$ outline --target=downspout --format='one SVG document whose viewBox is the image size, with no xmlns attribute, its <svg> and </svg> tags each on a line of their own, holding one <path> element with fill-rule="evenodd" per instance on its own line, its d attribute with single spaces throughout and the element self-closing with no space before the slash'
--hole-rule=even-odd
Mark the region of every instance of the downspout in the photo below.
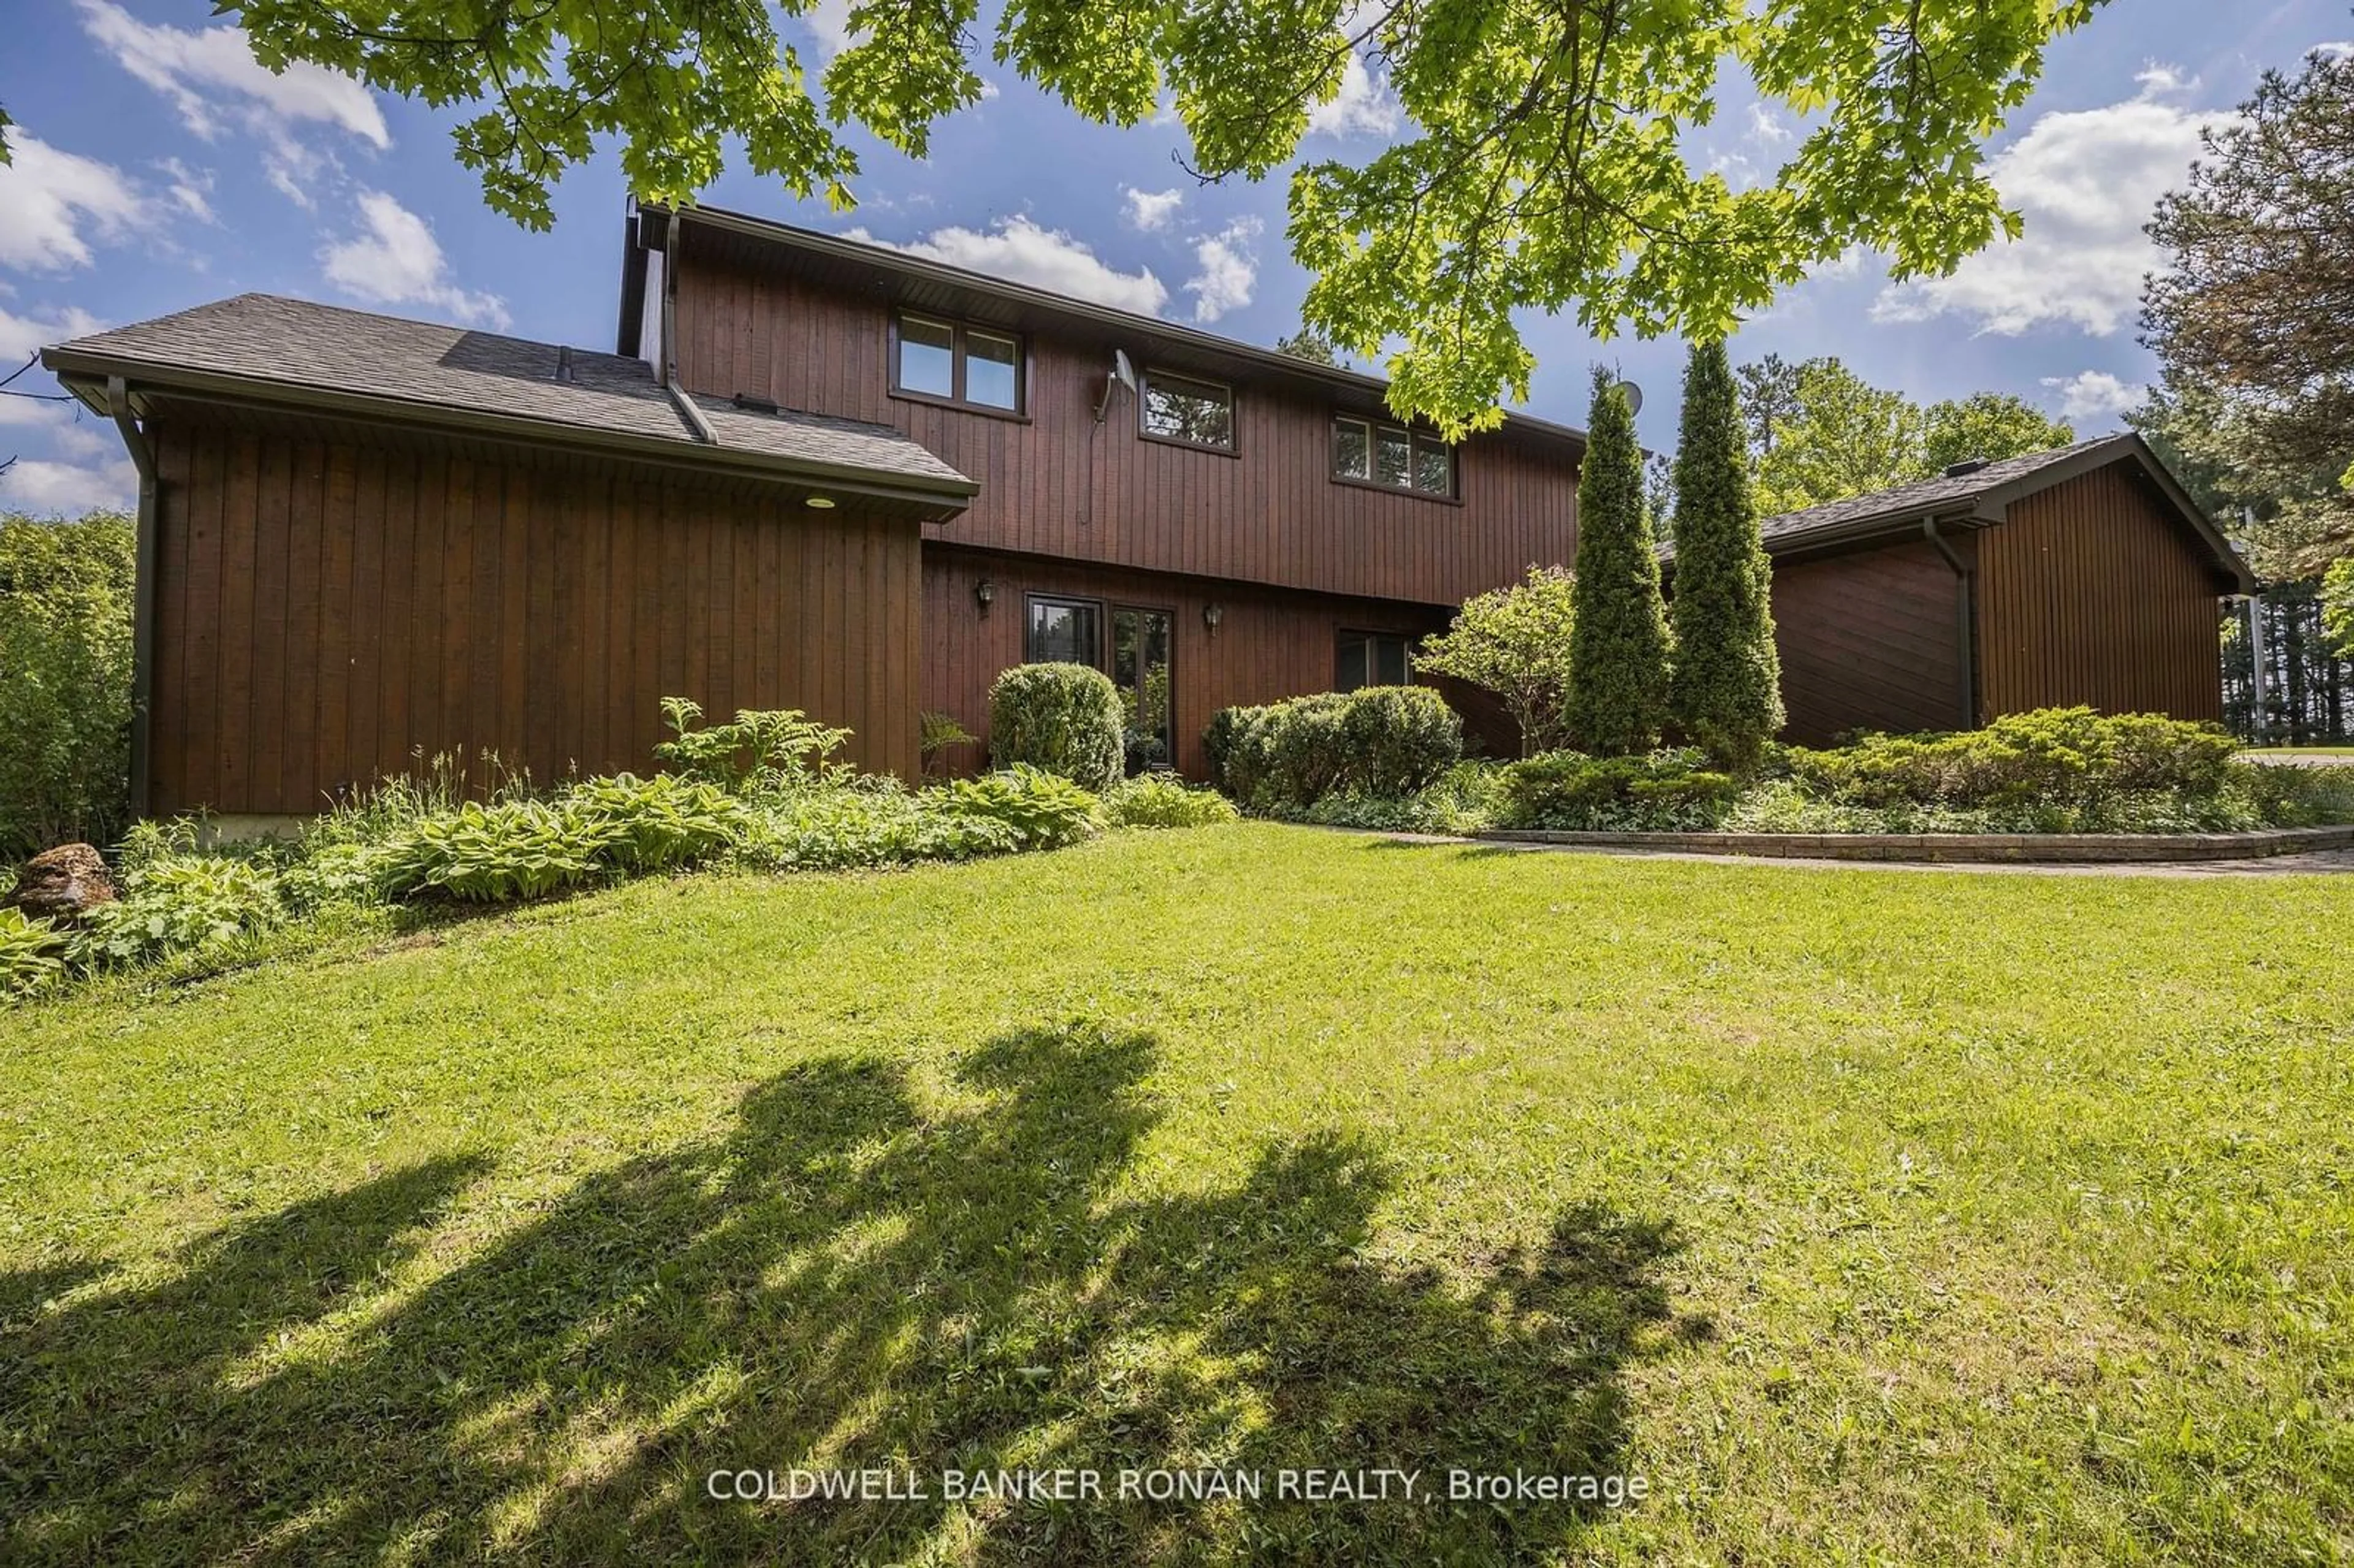
<svg viewBox="0 0 2354 1568">
<path fill-rule="evenodd" d="M 669 249 L 663 269 L 661 332 L 660 378 L 673 403 L 704 445 L 718 446 L 717 436 L 700 408 L 678 385 L 675 366 L 674 296 L 678 253 L 683 238 L 683 228 L 673 222 L 670 230 Z"/>
<path fill-rule="evenodd" d="M 132 411 L 126 380 L 119 375 L 107 377 L 108 406 L 140 478 L 135 534 L 133 624 L 133 663 L 130 747 L 129 804 L 134 821 L 147 817 L 150 799 L 150 709 L 152 697 L 157 530 L 158 478 L 152 443 Z"/>
<path fill-rule="evenodd" d="M 1931 517 L 1923 520 L 1923 535 L 1955 574 L 1956 588 L 1956 618 L 1957 645 L 1960 655 L 1956 694 L 1963 717 L 1962 727 L 1974 729 L 1980 722 L 1977 685 L 1978 655 L 1975 620 L 1974 572 L 1941 531 L 1936 518 Z"/>
</svg>

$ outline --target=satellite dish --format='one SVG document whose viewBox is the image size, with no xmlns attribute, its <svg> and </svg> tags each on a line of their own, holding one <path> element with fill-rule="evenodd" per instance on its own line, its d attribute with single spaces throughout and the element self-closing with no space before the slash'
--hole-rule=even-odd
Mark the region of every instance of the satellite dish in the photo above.
<svg viewBox="0 0 2354 1568">
<path fill-rule="evenodd" d="M 1115 348 L 1113 366 L 1094 410 L 1095 420 L 1099 426 L 1104 421 L 1114 388 L 1123 387 L 1134 397 L 1138 392 L 1138 380 L 1132 364 L 1124 350 Z"/>
<path fill-rule="evenodd" d="M 1639 414 L 1643 400 L 1641 387 L 1632 381 L 1623 379 L 1616 384 L 1616 389 L 1623 394 L 1628 404 L 1630 416 Z"/>
</svg>

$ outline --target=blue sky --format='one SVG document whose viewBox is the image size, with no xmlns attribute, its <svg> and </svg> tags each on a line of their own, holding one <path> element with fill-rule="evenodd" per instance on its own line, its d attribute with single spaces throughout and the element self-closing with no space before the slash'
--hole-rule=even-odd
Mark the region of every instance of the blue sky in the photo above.
<svg viewBox="0 0 2354 1568">
<path fill-rule="evenodd" d="M 437 112 L 304 68 L 273 79 L 204 0 L 42 0 L 11 11 L 0 98 L 16 122 L 16 162 L 0 179 L 0 376 L 40 344 L 252 289 L 605 348 L 612 345 L 623 185 L 610 153 L 562 183 L 552 233 L 528 234 L 489 211 L 449 146 L 456 112 Z M 1997 182 L 2028 223 L 2024 240 L 1973 258 L 1953 280 L 1898 288 L 1861 254 L 1793 291 L 1737 337 L 1734 355 L 1838 354 L 1867 377 L 1925 401 L 1986 388 L 2017 392 L 2090 432 L 2113 428 L 2153 368 L 2135 339 L 2135 300 L 2150 255 L 2138 226 L 2196 153 L 2198 124 L 2231 110 L 2266 66 L 2294 69 L 2308 49 L 2354 40 L 2347 0 L 2118 0 L 2052 48 L 2038 92 L 1994 143 Z M 705 198 L 734 208 L 871 237 L 1265 344 L 1292 328 L 1307 281 L 1282 244 L 1284 180 L 1201 187 L 1179 165 L 1185 140 L 1174 122 L 1117 131 L 1089 125 L 1006 74 L 984 69 L 992 95 L 938 128 L 926 163 L 865 145 L 860 209 L 838 216 L 740 171 L 724 176 Z M 21 460 L 0 482 L 0 504 L 43 512 L 129 500 L 130 469 L 111 429 L 61 404 L 0 397 L 0 457 Z M 1647 445 L 1672 445 L 1680 346 L 1623 339 L 1596 346 L 1571 320 L 1532 317 L 1525 326 L 1540 362 L 1530 409 L 1582 424 L 1587 366 L 1606 360 L 1650 392 L 1640 422 Z M 1771 178 L 1793 127 L 1732 92 L 1694 151 L 1736 181 Z M 1321 112 L 1303 154 L 1362 159 L 1402 129 L 1377 73 L 1352 69 L 1343 97 Z M 821 0 L 782 25 L 813 62 L 842 47 L 847 0 Z M 54 391 L 37 369 L 10 390 Z"/>
</svg>

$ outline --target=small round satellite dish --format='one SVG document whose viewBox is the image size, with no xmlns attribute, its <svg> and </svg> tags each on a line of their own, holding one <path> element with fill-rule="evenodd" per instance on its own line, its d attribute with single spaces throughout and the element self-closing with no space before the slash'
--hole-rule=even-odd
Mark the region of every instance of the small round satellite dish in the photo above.
<svg viewBox="0 0 2354 1568">
<path fill-rule="evenodd" d="M 1137 389 L 1137 378 L 1131 363 L 1124 350 L 1115 348 L 1114 377 L 1133 394 Z"/>
<path fill-rule="evenodd" d="M 1620 380 L 1615 388 L 1623 394 L 1628 404 L 1630 415 L 1639 414 L 1644 400 L 1640 387 L 1630 380 Z"/>
</svg>

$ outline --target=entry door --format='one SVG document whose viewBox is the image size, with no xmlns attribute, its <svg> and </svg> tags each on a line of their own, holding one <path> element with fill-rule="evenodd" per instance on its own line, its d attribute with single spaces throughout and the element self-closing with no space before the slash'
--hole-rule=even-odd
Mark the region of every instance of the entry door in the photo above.
<svg viewBox="0 0 2354 1568">
<path fill-rule="evenodd" d="M 1111 618 L 1111 677 L 1120 692 L 1126 716 L 1128 771 L 1132 774 L 1172 762 L 1174 731 L 1172 660 L 1174 613 L 1169 609 L 1115 606 Z"/>
</svg>

